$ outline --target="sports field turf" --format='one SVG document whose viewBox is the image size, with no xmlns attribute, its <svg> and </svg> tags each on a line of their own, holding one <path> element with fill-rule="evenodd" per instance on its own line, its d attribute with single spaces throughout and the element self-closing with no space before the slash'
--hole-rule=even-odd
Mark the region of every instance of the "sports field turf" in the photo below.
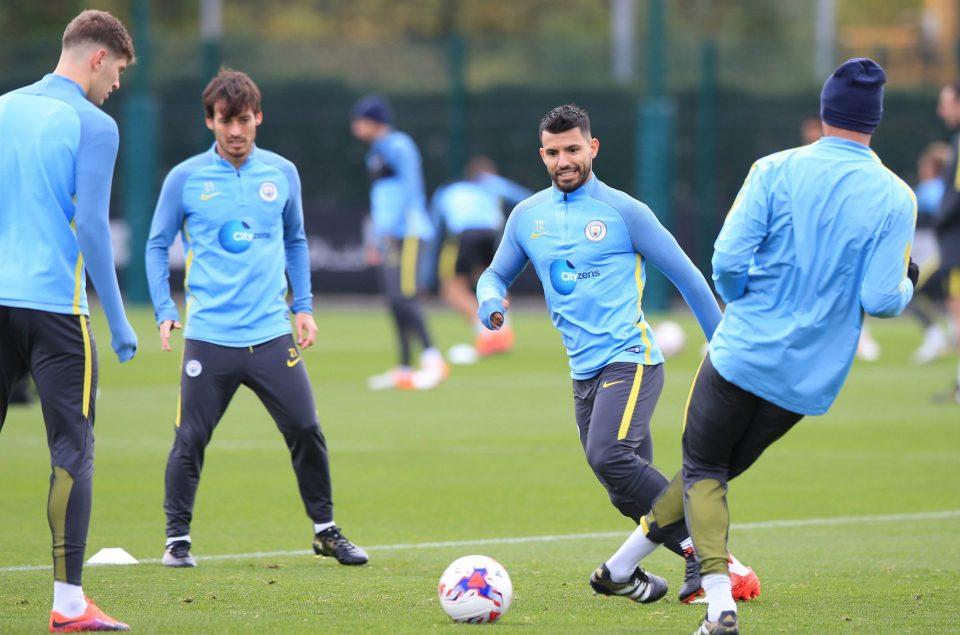
<svg viewBox="0 0 960 635">
<path fill-rule="evenodd" d="M 150 310 L 133 313 L 141 348 L 135 361 L 120 367 L 112 353 L 102 314 L 93 315 L 101 362 L 94 506 L 87 557 L 104 547 L 121 547 L 143 561 L 139 565 L 87 567 L 84 588 L 104 609 L 142 633 L 375 633 L 505 631 L 521 633 L 691 633 L 704 609 L 679 604 L 673 595 L 682 578 L 682 562 L 664 550 L 648 559 L 650 569 L 667 577 L 672 587 L 666 599 L 650 606 L 593 595 L 586 583 L 591 570 L 616 548 L 632 526 L 613 509 L 582 457 L 572 413 L 570 385 L 563 348 L 542 307 L 513 312 L 519 342 L 513 354 L 454 369 L 449 381 L 433 392 L 368 392 L 364 379 L 394 362 L 394 344 L 385 311 L 359 308 L 329 309 L 322 299 L 317 314 L 320 344 L 305 353 L 331 455 L 337 521 L 349 538 L 370 550 L 371 564 L 351 569 L 309 553 L 312 529 L 300 503 L 284 442 L 258 401 L 245 388 L 235 397 L 208 450 L 192 532 L 199 568 L 175 571 L 159 564 L 164 542 L 163 477 L 176 406 L 179 353 L 161 354 Z M 960 633 L 960 406 L 930 403 L 931 394 L 946 387 L 955 367 L 949 360 L 916 369 L 907 362 L 921 335 L 912 321 L 871 322 L 884 354 L 875 364 L 856 363 L 843 394 L 827 416 L 806 419 L 731 487 L 731 550 L 762 579 L 762 596 L 740 608 L 744 633 Z M 50 540 L 45 511 L 50 462 L 38 405 L 11 409 L 0 439 L 0 633 L 45 633 L 51 602 Z M 442 612 L 436 597 L 436 580 L 450 560 L 473 552 L 500 559 L 514 579 L 514 606 L 496 626 L 454 626 Z M 699 338 L 691 318 L 680 316 L 693 346 L 667 364 L 666 385 L 653 423 L 657 464 L 670 475 L 678 468 L 681 413 L 698 358 Z M 468 329 L 450 312 L 434 310 L 430 321 L 443 348 L 467 339 Z"/>
</svg>

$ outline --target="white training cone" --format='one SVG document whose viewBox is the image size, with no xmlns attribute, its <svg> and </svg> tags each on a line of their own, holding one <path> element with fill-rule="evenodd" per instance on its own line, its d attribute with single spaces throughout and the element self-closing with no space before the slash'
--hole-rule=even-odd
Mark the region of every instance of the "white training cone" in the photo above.
<svg viewBox="0 0 960 635">
<path fill-rule="evenodd" d="M 93 565 L 124 564 L 137 564 L 138 562 L 133 556 L 121 548 L 103 548 L 88 560 L 87 564 Z"/>
</svg>

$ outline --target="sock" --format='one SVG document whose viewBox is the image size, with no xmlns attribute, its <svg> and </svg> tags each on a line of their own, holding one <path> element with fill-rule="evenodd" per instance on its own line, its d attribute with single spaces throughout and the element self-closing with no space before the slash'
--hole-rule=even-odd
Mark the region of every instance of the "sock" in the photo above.
<svg viewBox="0 0 960 635">
<path fill-rule="evenodd" d="M 81 586 L 69 584 L 64 582 L 54 581 L 54 591 L 53 610 L 65 617 L 76 617 L 81 615 L 86 611 L 87 603 Z"/>
<path fill-rule="evenodd" d="M 957 372 L 957 386 L 959 390 L 960 388 L 960 363 L 958 363 Z"/>
<path fill-rule="evenodd" d="M 335 523 L 332 519 L 331 521 L 322 523 L 314 523 L 315 535 L 327 529 L 335 526 Z"/>
<path fill-rule="evenodd" d="M 439 350 L 435 347 L 431 347 L 423 350 L 420 357 L 421 365 L 425 365 L 431 363 L 436 363 L 442 361 L 442 356 Z"/>
<path fill-rule="evenodd" d="M 622 583 L 628 580 L 642 559 L 654 551 L 660 544 L 648 539 L 642 526 L 638 526 L 616 552 L 607 560 L 606 565 L 610 572 L 611 578 L 614 582 Z"/>
<path fill-rule="evenodd" d="M 168 547 L 175 542 L 180 541 L 185 541 L 189 543 L 192 542 L 189 533 L 188 535 L 168 537 L 166 540 L 165 546 Z"/>
<path fill-rule="evenodd" d="M 736 612 L 737 608 L 732 595 L 732 588 L 729 576 L 724 574 L 707 574 L 702 577 L 702 586 L 706 594 L 706 599 L 708 603 L 707 616 L 707 620 L 713 622 L 718 620 L 722 612 L 731 610 Z"/>
</svg>

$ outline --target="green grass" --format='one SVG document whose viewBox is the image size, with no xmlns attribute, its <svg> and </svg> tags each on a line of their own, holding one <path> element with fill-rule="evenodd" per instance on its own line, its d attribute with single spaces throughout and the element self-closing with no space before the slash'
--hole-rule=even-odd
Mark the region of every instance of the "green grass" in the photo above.
<svg viewBox="0 0 960 635">
<path fill-rule="evenodd" d="M 469 553 L 485 553 L 503 562 L 515 582 L 514 605 L 494 630 L 527 633 L 690 633 L 702 617 L 702 608 L 681 605 L 672 598 L 682 575 L 681 563 L 666 551 L 648 559 L 650 569 L 666 575 L 673 587 L 667 599 L 649 607 L 592 595 L 585 581 L 593 568 L 614 550 L 632 527 L 612 507 L 583 459 L 573 419 L 571 389 L 562 345 L 541 308 L 514 311 L 518 345 L 512 355 L 458 368 L 439 390 L 417 393 L 369 392 L 364 379 L 394 362 L 393 336 L 383 310 L 319 308 L 320 344 L 305 353 L 331 455 L 337 521 L 352 540 L 370 548 L 371 564 L 353 569 L 308 554 L 312 529 L 304 514 L 282 439 L 259 402 L 245 389 L 234 400 L 209 447 L 192 530 L 196 557 L 275 551 L 274 555 L 202 560 L 194 570 L 171 570 L 158 565 L 164 542 L 163 477 L 176 403 L 179 353 L 162 354 L 149 311 L 133 313 L 141 343 L 137 359 L 120 367 L 112 353 L 102 314 L 93 316 L 101 363 L 94 506 L 87 556 L 104 547 L 122 547 L 146 563 L 131 567 L 86 567 L 83 588 L 106 609 L 141 633 L 347 633 L 462 632 L 443 615 L 436 598 L 436 580 L 450 560 Z M 877 364 L 856 363 L 842 395 L 828 416 L 806 419 L 731 487 L 732 548 L 763 580 L 762 596 L 740 608 L 745 633 L 960 633 L 960 513 L 960 407 L 930 403 L 930 394 L 947 386 L 956 367 L 948 360 L 917 369 L 906 362 L 921 336 L 910 320 L 871 322 L 884 352 Z M 0 439 L 0 633 L 44 633 L 51 603 L 51 570 L 10 568 L 50 563 L 50 540 L 45 511 L 50 463 L 39 406 L 11 409 Z M 666 384 L 653 424 L 658 464 L 671 475 L 678 467 L 681 412 L 698 358 L 697 344 L 668 362 Z M 467 339 L 470 331 L 450 312 L 432 311 L 430 321 L 443 348 Z M 424 543 L 568 535 L 558 540 L 429 546 Z M 763 525 L 764 521 L 845 518 L 837 523 Z M 691 340 L 698 341 L 691 318 L 680 316 Z M 955 512 L 936 519 L 913 516 L 934 510 Z M 583 539 L 573 534 L 623 533 Z M 899 521 L 862 518 L 899 514 Z"/>
</svg>

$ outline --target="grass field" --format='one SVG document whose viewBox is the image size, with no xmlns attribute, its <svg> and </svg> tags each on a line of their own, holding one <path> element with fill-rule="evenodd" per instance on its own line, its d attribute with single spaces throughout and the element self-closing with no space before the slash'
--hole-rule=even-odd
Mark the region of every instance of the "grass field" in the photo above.
<svg viewBox="0 0 960 635">
<path fill-rule="evenodd" d="M 387 368 L 395 360 L 392 335 L 384 311 L 359 308 L 318 309 L 319 344 L 305 354 L 331 456 L 337 522 L 350 538 L 370 551 L 370 565 L 350 568 L 308 553 L 313 529 L 303 513 L 283 440 L 256 399 L 242 388 L 209 446 L 192 529 L 197 569 L 173 570 L 159 564 L 164 542 L 163 477 L 177 395 L 179 354 L 161 354 L 149 310 L 133 313 L 141 348 L 135 360 L 121 367 L 113 356 L 102 315 L 93 315 L 101 362 L 94 505 L 87 557 L 104 547 L 122 547 L 143 562 L 135 566 L 86 567 L 84 589 L 107 611 L 142 633 L 411 633 L 493 629 L 521 633 L 690 633 L 696 628 L 704 609 L 680 604 L 673 598 L 682 576 L 682 562 L 665 551 L 646 561 L 673 587 L 665 600 L 650 606 L 592 595 L 585 580 L 631 530 L 631 523 L 615 511 L 584 461 L 577 439 L 565 353 L 542 307 L 513 312 L 519 345 L 510 355 L 459 368 L 439 390 L 415 393 L 369 392 L 364 377 Z M 956 367 L 947 360 L 917 369 L 906 361 L 921 336 L 912 321 L 872 322 L 884 352 L 879 363 L 857 363 L 840 398 L 828 416 L 806 419 L 731 487 L 732 551 L 762 579 L 762 597 L 740 607 L 744 633 L 960 633 L 960 406 L 931 404 L 930 394 L 946 387 Z M 11 409 L 0 439 L 0 633 L 45 633 L 51 601 L 50 540 L 45 511 L 50 462 L 38 405 Z M 496 626 L 453 626 L 438 606 L 435 583 L 450 560 L 470 552 L 491 555 L 506 565 L 515 585 L 513 608 Z M 678 316 L 695 345 L 668 362 L 666 385 L 653 424 L 657 462 L 670 475 L 678 468 L 681 411 L 698 358 L 699 338 L 690 317 Z M 467 330 L 451 312 L 433 311 L 430 320 L 443 348 L 467 339 Z"/>
</svg>

